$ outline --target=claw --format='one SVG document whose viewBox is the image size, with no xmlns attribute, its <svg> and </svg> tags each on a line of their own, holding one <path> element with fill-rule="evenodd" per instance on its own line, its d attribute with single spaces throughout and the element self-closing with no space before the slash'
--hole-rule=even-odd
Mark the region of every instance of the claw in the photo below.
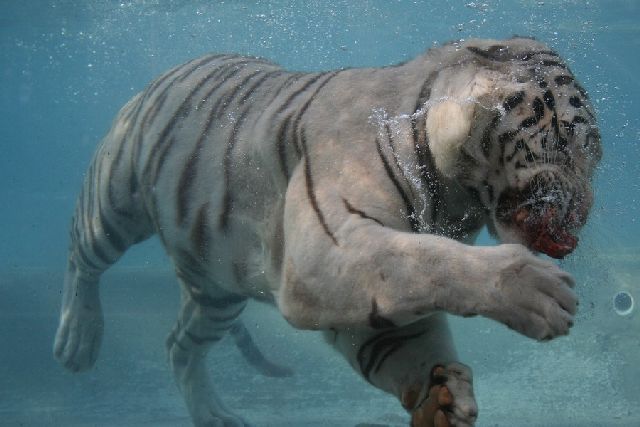
<svg viewBox="0 0 640 427">
<path fill-rule="evenodd" d="M 438 393 L 438 404 L 445 407 L 449 406 L 453 404 L 453 397 L 450 392 L 448 388 L 445 386 L 441 386 L 441 387 Z"/>
<path fill-rule="evenodd" d="M 434 427 L 450 427 L 450 424 L 446 416 L 442 410 L 438 410 L 435 415 L 434 418 Z"/>
<path fill-rule="evenodd" d="M 466 426 L 474 425 L 477 414 L 477 408 L 473 395 L 471 373 L 465 371 L 466 367 L 459 364 L 454 363 L 447 366 L 437 365 L 433 367 L 427 385 L 423 383 L 417 383 L 407 388 L 401 395 L 401 402 L 404 407 L 411 415 L 410 427 L 451 427 L 460 423 Z"/>
</svg>

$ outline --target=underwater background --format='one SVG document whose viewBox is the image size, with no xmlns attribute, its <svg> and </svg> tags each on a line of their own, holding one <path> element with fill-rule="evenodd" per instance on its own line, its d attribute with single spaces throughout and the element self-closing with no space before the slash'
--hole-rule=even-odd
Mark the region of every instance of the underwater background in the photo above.
<svg viewBox="0 0 640 427">
<path fill-rule="evenodd" d="M 407 1 L 403 0 L 209 1 L 136 0 L 132 1 L 2 0 L 0 18 L 0 426 L 189 426 L 188 414 L 171 376 L 163 343 L 177 315 L 179 293 L 174 274 L 156 238 L 131 249 L 101 280 L 106 333 L 96 368 L 87 373 L 71 375 L 54 361 L 51 350 L 58 317 L 71 214 L 89 159 L 122 104 L 168 68 L 207 52 L 232 52 L 266 57 L 290 69 L 308 70 L 387 65 L 411 59 L 435 44 L 468 37 L 503 38 L 516 34 L 536 37 L 561 53 L 586 89 L 597 111 L 605 154 L 596 178 L 596 202 L 577 251 L 559 264 L 576 276 L 581 305 L 572 334 L 548 343 L 535 343 L 487 319 L 451 319 L 461 360 L 473 368 L 480 413 L 477 426 L 640 426 L 640 311 L 629 303 L 640 300 L 640 1 L 600 0 Z M 258 426 L 407 426 L 410 420 L 394 398 L 376 390 L 360 379 L 317 333 L 293 330 L 274 309 L 253 302 L 242 316 L 265 354 L 296 371 L 292 378 L 275 379 L 262 377 L 243 361 L 231 340 L 224 340 L 210 353 L 209 367 L 228 405 Z M 494 244 L 484 233 L 478 244 Z"/>
</svg>

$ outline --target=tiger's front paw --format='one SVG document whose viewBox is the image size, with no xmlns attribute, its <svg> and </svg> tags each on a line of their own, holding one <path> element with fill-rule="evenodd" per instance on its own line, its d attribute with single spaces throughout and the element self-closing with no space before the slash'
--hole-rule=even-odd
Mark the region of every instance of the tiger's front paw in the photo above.
<svg viewBox="0 0 640 427">
<path fill-rule="evenodd" d="M 64 367 L 74 372 L 84 371 L 92 367 L 95 362 L 102 339 L 104 327 L 103 313 L 100 307 L 91 308 L 73 303 L 70 308 L 63 310 L 54 343 L 54 356 Z"/>
<path fill-rule="evenodd" d="M 544 341 L 568 334 L 572 326 L 577 309 L 578 301 L 577 296 L 573 289 L 574 283 L 572 276 L 553 263 L 536 256 L 523 246 L 515 244 L 503 244 L 483 249 L 491 256 L 486 261 L 486 265 L 491 266 L 493 278 L 489 277 L 489 282 L 493 284 L 492 290 L 484 296 L 488 309 L 483 314 L 528 337 Z"/>
<path fill-rule="evenodd" d="M 472 375 L 471 370 L 463 364 L 453 363 L 446 366 L 439 365 L 433 368 L 430 377 L 429 386 L 425 389 L 424 384 L 416 384 L 403 393 L 401 398 L 403 406 L 411 412 L 411 427 L 462 427 L 473 426 L 477 418 L 478 408 L 473 394 Z"/>
</svg>

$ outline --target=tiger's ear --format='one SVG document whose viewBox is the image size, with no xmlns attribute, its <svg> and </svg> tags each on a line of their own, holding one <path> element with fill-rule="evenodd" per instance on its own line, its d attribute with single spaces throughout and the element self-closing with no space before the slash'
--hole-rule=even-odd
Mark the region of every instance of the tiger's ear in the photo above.
<svg viewBox="0 0 640 427">
<path fill-rule="evenodd" d="M 473 102 L 462 102 L 458 99 L 448 99 L 435 105 L 431 106 L 428 112 L 426 122 L 426 128 L 432 155 L 437 169 L 446 176 L 453 176 L 455 173 L 455 169 L 460 150 L 463 144 L 469 136 L 473 119 L 475 106 Z"/>
<path fill-rule="evenodd" d="M 495 85 L 496 77 L 494 72 L 473 67 L 467 67 L 456 73 L 448 73 L 435 81 L 432 92 L 432 99 L 439 100 L 431 105 L 427 113 L 426 124 L 426 129 L 429 140 L 429 144 L 437 169 L 446 176 L 450 177 L 455 176 L 457 172 L 456 168 L 462 147 L 469 139 L 476 126 L 482 124 L 474 122 L 483 120 L 484 116 L 481 111 L 487 107 L 491 93 L 495 93 Z M 476 151 L 470 146 L 471 152 Z"/>
</svg>

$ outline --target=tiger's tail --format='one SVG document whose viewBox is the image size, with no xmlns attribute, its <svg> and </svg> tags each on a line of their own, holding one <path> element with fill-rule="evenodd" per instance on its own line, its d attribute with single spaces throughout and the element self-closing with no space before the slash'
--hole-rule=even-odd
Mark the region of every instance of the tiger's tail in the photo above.
<svg viewBox="0 0 640 427">
<path fill-rule="evenodd" d="M 246 327 L 242 321 L 238 319 L 229 330 L 232 337 L 235 343 L 245 360 L 264 376 L 273 377 L 289 377 L 293 375 L 293 370 L 288 367 L 279 365 L 267 359 L 254 341 Z"/>
</svg>

